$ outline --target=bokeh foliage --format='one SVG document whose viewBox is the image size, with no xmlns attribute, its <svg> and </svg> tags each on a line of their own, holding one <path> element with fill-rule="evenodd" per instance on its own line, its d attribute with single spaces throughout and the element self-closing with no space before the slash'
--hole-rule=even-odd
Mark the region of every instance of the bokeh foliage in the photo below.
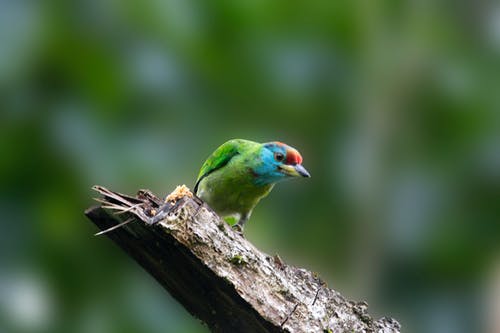
<svg viewBox="0 0 500 333">
<path fill-rule="evenodd" d="M 313 178 L 279 185 L 256 210 L 247 228 L 247 237 L 266 252 L 280 254 L 285 261 L 317 271 L 332 286 L 350 297 L 368 300 L 373 311 L 400 319 L 406 332 L 495 332 L 494 319 L 500 308 L 492 291 L 499 287 L 500 192 L 500 5 L 493 1 L 296 1 L 88 0 L 6 1 L 0 2 L 0 208 L 0 332 L 207 332 L 206 328 L 195 321 L 147 275 L 105 238 L 92 238 L 95 228 L 83 217 L 83 209 L 92 204 L 90 187 L 97 183 L 128 194 L 145 187 L 165 196 L 177 183 L 192 186 L 202 161 L 223 141 L 237 137 L 262 141 L 281 140 L 299 149 Z"/>
</svg>

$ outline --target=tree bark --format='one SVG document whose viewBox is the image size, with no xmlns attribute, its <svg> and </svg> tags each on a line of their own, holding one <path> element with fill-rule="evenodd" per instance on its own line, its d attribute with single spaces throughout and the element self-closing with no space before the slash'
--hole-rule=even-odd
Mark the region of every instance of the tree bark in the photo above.
<svg viewBox="0 0 500 333">
<path fill-rule="evenodd" d="M 261 252 L 228 225 L 198 198 L 192 195 L 185 187 L 167 198 L 165 202 L 148 191 L 141 190 L 136 197 L 116 193 L 99 186 L 93 188 L 103 195 L 103 199 L 97 199 L 102 205 L 87 209 L 85 213 L 102 231 L 125 221 L 125 225 L 105 233 L 146 270 L 177 300 L 194 316 L 206 323 L 212 332 L 367 332 L 390 333 L 400 332 L 400 325 L 396 320 L 386 317 L 375 320 L 368 314 L 366 302 L 348 301 L 336 291 L 327 287 L 315 273 L 283 263 L 278 256 L 270 256 Z"/>
</svg>

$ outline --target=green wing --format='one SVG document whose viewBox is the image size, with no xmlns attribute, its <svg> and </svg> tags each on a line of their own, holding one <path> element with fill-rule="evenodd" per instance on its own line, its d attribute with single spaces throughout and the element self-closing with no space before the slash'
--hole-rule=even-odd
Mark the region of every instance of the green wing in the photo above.
<svg viewBox="0 0 500 333">
<path fill-rule="evenodd" d="M 234 156 L 240 153 L 240 149 L 250 143 L 248 140 L 234 139 L 226 142 L 216 149 L 208 158 L 203 165 L 198 176 L 194 189 L 194 192 L 196 195 L 200 181 L 211 173 L 221 168 L 227 164 Z"/>
</svg>

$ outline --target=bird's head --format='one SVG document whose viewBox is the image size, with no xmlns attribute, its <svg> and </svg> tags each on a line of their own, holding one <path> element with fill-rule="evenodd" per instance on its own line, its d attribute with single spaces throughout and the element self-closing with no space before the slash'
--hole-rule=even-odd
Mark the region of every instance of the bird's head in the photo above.
<svg viewBox="0 0 500 333">
<path fill-rule="evenodd" d="M 260 156 L 261 163 L 254 170 L 258 182 L 262 184 L 268 184 L 273 183 L 293 177 L 310 177 L 309 173 L 302 165 L 302 157 L 296 149 L 280 142 L 270 142 L 262 145 Z"/>
</svg>

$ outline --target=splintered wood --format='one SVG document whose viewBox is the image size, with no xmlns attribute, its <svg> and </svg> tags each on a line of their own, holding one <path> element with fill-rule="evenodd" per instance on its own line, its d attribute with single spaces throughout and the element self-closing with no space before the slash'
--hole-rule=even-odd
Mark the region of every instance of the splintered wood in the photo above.
<svg viewBox="0 0 500 333">
<path fill-rule="evenodd" d="M 193 198 L 193 194 L 187 186 L 183 184 L 176 187 L 174 191 L 169 194 L 165 199 L 165 203 L 169 202 L 174 203 L 175 203 L 180 199 L 186 196 L 190 198 Z"/>
</svg>

